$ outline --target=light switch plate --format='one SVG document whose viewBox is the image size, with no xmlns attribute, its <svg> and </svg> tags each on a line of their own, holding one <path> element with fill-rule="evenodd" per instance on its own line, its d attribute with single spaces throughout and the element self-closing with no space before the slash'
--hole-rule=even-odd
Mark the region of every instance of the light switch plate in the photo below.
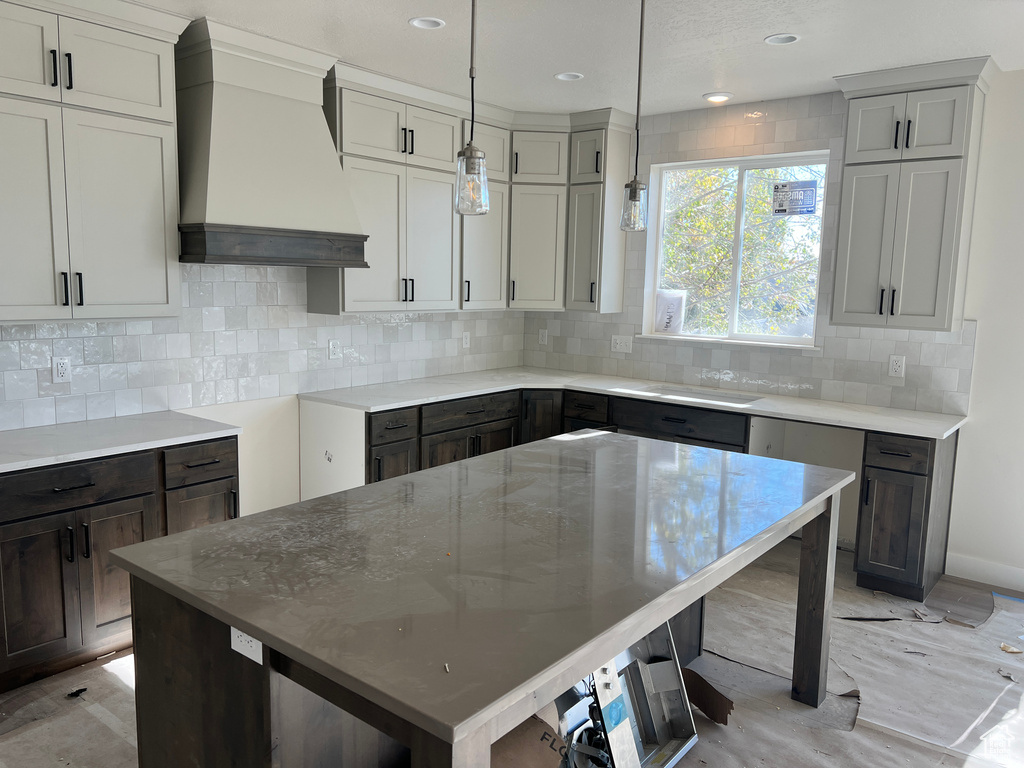
<svg viewBox="0 0 1024 768">
<path fill-rule="evenodd" d="M 611 338 L 611 351 L 614 352 L 631 353 L 632 349 L 633 337 L 629 335 L 613 335 Z"/>
<path fill-rule="evenodd" d="M 263 664 L 263 647 L 261 642 L 241 631 L 231 626 L 230 631 L 230 643 L 231 649 L 261 665 Z"/>
</svg>

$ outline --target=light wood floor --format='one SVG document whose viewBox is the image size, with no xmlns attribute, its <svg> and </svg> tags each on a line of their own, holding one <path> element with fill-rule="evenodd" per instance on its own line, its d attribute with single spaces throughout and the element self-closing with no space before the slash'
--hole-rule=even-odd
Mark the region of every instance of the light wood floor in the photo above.
<svg viewBox="0 0 1024 768">
<path fill-rule="evenodd" d="M 988 589 L 949 579 L 936 599 L 924 605 L 855 587 L 850 554 L 839 553 L 834 615 L 900 619 L 886 622 L 834 621 L 828 699 L 819 711 L 789 700 L 798 542 L 790 539 L 708 595 L 705 654 L 696 664 L 698 671 L 735 700 L 736 708 L 727 726 L 719 726 L 696 714 L 699 742 L 680 764 L 685 768 L 808 768 L 822 766 L 935 768 L 1024 768 L 1024 686 L 1005 676 L 1024 682 L 1024 659 L 1000 651 L 1000 642 L 1024 648 L 1024 601 L 997 597 L 988 620 Z M 81 768 L 136 768 L 132 656 L 125 652 L 0 696 L 0 768 L 44 768 L 74 766 Z M 971 628 L 943 620 L 946 616 L 981 626 Z M 939 623 L 925 623 L 914 612 L 915 607 Z M 87 687 L 81 697 L 68 699 L 67 692 Z"/>
</svg>

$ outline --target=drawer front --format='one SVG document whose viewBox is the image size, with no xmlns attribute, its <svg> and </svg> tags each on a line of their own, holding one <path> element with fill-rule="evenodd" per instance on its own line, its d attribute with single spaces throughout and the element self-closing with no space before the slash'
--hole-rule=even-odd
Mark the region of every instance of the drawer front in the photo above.
<svg viewBox="0 0 1024 768">
<path fill-rule="evenodd" d="M 422 406 L 422 433 L 426 435 L 448 430 L 471 426 L 497 420 L 517 417 L 519 413 L 519 390 L 438 403 Z"/>
<path fill-rule="evenodd" d="M 370 445 L 380 445 L 414 438 L 418 435 L 419 413 L 416 407 L 391 411 L 369 414 L 369 427 Z"/>
<path fill-rule="evenodd" d="M 865 465 L 918 474 L 928 474 L 932 447 L 932 441 L 925 439 L 868 432 L 865 441 Z"/>
<path fill-rule="evenodd" d="M 747 441 L 747 417 L 743 415 L 681 406 L 619 398 L 615 398 L 613 405 L 613 421 L 621 430 L 655 437 L 680 438 L 726 444 L 734 446 L 745 446 Z"/>
<path fill-rule="evenodd" d="M 62 510 L 77 508 L 153 492 L 157 489 L 157 460 L 154 451 L 119 456 L 0 476 L 0 523 Z"/>
<path fill-rule="evenodd" d="M 237 442 L 235 438 L 219 440 L 177 447 L 164 450 L 165 488 L 170 489 L 237 475 L 238 470 L 237 453 Z"/>
<path fill-rule="evenodd" d="M 609 397 L 602 395 L 570 391 L 565 393 L 563 405 L 563 415 L 565 419 L 581 419 L 589 422 L 608 423 L 609 405 Z"/>
</svg>

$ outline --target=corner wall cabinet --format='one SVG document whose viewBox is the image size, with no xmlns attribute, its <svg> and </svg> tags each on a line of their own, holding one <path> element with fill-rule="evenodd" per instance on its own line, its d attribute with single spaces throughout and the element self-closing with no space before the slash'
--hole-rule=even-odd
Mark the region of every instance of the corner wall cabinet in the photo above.
<svg viewBox="0 0 1024 768">
<path fill-rule="evenodd" d="M 0 475 L 0 692 L 131 645 L 130 592 L 128 574 L 109 563 L 110 550 L 184 529 L 237 516 L 237 438 L 227 438 L 177 447 L 165 448 Z M 176 494 L 193 489 L 213 490 L 214 486 L 233 489 L 228 503 L 206 506 L 218 509 L 219 513 L 192 518 L 188 525 L 181 525 L 183 503 Z"/>
<path fill-rule="evenodd" d="M 474 144 L 480 149 L 485 152 L 488 181 L 505 182 L 511 182 L 511 133 L 507 130 L 477 122 L 473 131 L 474 135 Z M 463 119 L 463 125 L 462 146 L 470 139 L 470 121 Z"/>
<path fill-rule="evenodd" d="M 513 183 L 536 184 L 566 184 L 568 171 L 569 155 L 569 135 L 560 132 L 514 131 L 512 135 L 512 179 Z"/>
<path fill-rule="evenodd" d="M 512 184 L 509 308 L 517 309 L 537 309 L 560 310 L 565 308 L 566 203 L 567 195 L 566 186 Z"/>
<path fill-rule="evenodd" d="M 929 330 L 954 330 L 962 321 L 982 121 L 989 60 L 985 58 L 836 78 L 850 100 L 832 319 L 833 324 Z M 929 78 L 945 83 L 960 80 L 962 84 L 927 89 Z M 898 88 L 901 79 L 912 83 L 912 88 Z"/>
</svg>

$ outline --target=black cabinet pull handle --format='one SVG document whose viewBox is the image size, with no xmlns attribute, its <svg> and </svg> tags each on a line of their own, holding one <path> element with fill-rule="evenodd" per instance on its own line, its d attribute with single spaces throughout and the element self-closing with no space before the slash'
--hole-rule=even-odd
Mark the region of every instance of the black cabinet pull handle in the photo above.
<svg viewBox="0 0 1024 768">
<path fill-rule="evenodd" d="M 905 458 L 911 458 L 913 454 L 910 452 L 898 451 L 894 451 L 883 449 L 879 449 L 879 453 L 885 455 L 900 457 Z"/>
<path fill-rule="evenodd" d="M 601 152 L 599 149 L 596 153 L 595 172 L 599 174 L 601 171 Z"/>
<path fill-rule="evenodd" d="M 910 136 L 912 121 L 908 119 L 907 121 L 905 137 L 905 148 L 909 150 L 910 144 Z"/>
<path fill-rule="evenodd" d="M 67 80 L 66 89 L 70 90 L 73 89 L 73 72 L 72 53 L 66 53 L 65 56 L 67 60 L 67 65 L 68 75 Z"/>
<path fill-rule="evenodd" d="M 467 411 L 464 413 L 467 415 L 472 415 L 482 413 L 484 413 L 486 409 L 485 408 L 481 408 L 479 409 Z"/>
<path fill-rule="evenodd" d="M 376 481 L 382 481 L 383 477 L 382 463 L 382 457 L 378 456 L 375 457 L 376 467 Z"/>
<path fill-rule="evenodd" d="M 86 559 L 91 559 L 91 550 L 92 546 L 91 537 L 91 532 L 89 523 L 82 523 L 83 533 L 83 557 Z"/>
<path fill-rule="evenodd" d="M 58 487 L 53 488 L 53 493 L 62 493 L 85 489 L 95 486 L 95 482 L 90 482 L 80 485 L 62 488 Z"/>
<path fill-rule="evenodd" d="M 514 174 L 518 174 L 518 152 L 514 152 Z"/>
<path fill-rule="evenodd" d="M 482 455 L 482 435 L 476 435 L 477 447 L 477 455 Z"/>
<path fill-rule="evenodd" d="M 70 306 L 70 290 L 69 273 L 61 271 L 63 290 L 63 306 Z"/>
<path fill-rule="evenodd" d="M 679 424 L 683 424 L 688 423 L 686 419 L 676 417 L 666 416 L 662 418 L 662 421 L 666 422 Z"/>
<path fill-rule="evenodd" d="M 894 315 L 894 308 L 896 293 L 896 289 L 892 289 L 890 300 L 890 315 Z"/>
<path fill-rule="evenodd" d="M 401 130 L 402 134 L 402 146 L 401 153 L 408 153 L 408 140 L 407 129 L 403 127 Z"/>
<path fill-rule="evenodd" d="M 879 308 L 878 315 L 884 315 L 884 300 L 886 289 L 882 288 L 881 291 Z"/>
<path fill-rule="evenodd" d="M 594 405 L 579 403 L 578 402 L 573 404 L 573 407 L 577 408 L 577 409 L 586 411 L 595 410 L 595 406 Z"/>
<path fill-rule="evenodd" d="M 198 462 L 190 463 L 184 463 L 183 466 L 188 469 L 191 469 L 218 464 L 222 460 L 215 458 L 207 460 Z"/>
<path fill-rule="evenodd" d="M 590 300 L 589 298 L 590 303 L 595 303 L 595 293 L 596 283 L 591 281 L 590 286 Z"/>
<path fill-rule="evenodd" d="M 470 302 L 471 288 L 471 282 L 468 280 L 465 281 L 466 287 L 466 302 Z"/>
<path fill-rule="evenodd" d="M 511 301 L 515 301 L 516 286 L 516 281 L 512 279 L 511 284 L 511 295 L 510 299 Z"/>
<path fill-rule="evenodd" d="M 407 423 L 395 424 L 391 424 L 390 422 L 386 422 L 385 429 L 388 430 L 406 428 L 409 426 Z"/>
<path fill-rule="evenodd" d="M 56 49 L 51 49 L 50 51 L 52 68 L 52 74 L 51 87 L 58 87 L 58 53 Z"/>
<path fill-rule="evenodd" d="M 75 530 L 73 526 L 67 526 L 67 530 L 69 537 L 69 545 L 68 554 L 65 559 L 70 563 L 74 563 L 75 559 L 76 543 Z"/>
<path fill-rule="evenodd" d="M 868 505 L 870 496 L 869 492 L 870 486 L 870 478 L 866 478 L 865 485 L 864 505 Z"/>
<path fill-rule="evenodd" d="M 401 279 L 402 287 L 402 295 L 401 302 L 408 302 L 408 281 L 405 277 Z"/>
<path fill-rule="evenodd" d="M 414 303 L 415 299 L 415 279 L 411 278 L 409 280 L 410 292 L 410 296 L 409 301 Z"/>
<path fill-rule="evenodd" d="M 897 121 L 896 124 L 895 134 L 894 141 L 894 149 L 899 149 L 899 137 L 900 127 L 901 121 Z"/>
<path fill-rule="evenodd" d="M 410 156 L 414 155 L 414 135 L 415 133 L 414 129 L 409 129 L 408 133 L 409 137 L 409 149 L 408 153 Z"/>
<path fill-rule="evenodd" d="M 238 519 L 240 515 L 239 516 L 238 497 L 238 491 L 233 488 L 230 492 L 232 503 L 232 508 L 230 514 L 230 519 Z"/>
<path fill-rule="evenodd" d="M 78 306 L 84 306 L 84 281 L 82 272 L 76 272 L 75 274 L 77 279 L 78 287 Z"/>
</svg>

